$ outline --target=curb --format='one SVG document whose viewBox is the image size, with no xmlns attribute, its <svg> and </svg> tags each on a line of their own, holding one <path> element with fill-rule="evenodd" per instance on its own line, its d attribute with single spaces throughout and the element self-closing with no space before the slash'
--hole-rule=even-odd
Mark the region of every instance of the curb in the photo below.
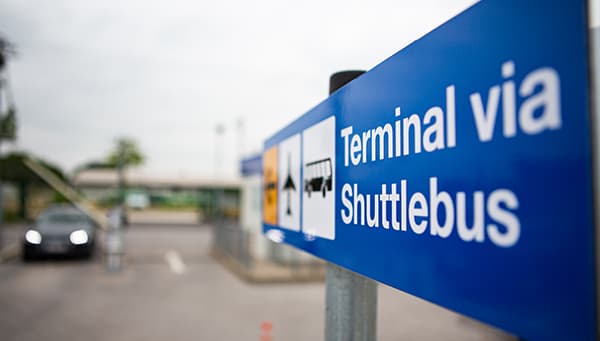
<svg viewBox="0 0 600 341">
<path fill-rule="evenodd" d="M 274 264 L 258 264 L 249 267 L 242 264 L 237 260 L 218 249 L 213 247 L 209 253 L 214 259 L 237 277 L 246 282 L 256 284 L 296 283 L 323 282 L 325 277 L 325 266 L 309 266 L 294 268 L 287 266 L 274 266 Z"/>
</svg>

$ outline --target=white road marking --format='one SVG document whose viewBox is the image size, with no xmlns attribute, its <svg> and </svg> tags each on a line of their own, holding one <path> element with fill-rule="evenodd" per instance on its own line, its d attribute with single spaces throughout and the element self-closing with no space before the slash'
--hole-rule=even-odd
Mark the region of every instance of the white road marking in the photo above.
<svg viewBox="0 0 600 341">
<path fill-rule="evenodd" d="M 165 253 L 165 259 L 168 265 L 172 272 L 178 275 L 182 275 L 186 271 L 186 267 L 179 253 L 173 250 L 170 250 Z"/>
</svg>

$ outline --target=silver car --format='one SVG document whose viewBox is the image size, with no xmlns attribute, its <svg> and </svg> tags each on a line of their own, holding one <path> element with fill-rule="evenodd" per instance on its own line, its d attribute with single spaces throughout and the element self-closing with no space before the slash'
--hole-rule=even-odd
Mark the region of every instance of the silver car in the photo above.
<svg viewBox="0 0 600 341">
<path fill-rule="evenodd" d="M 23 259 L 27 261 L 45 255 L 66 255 L 79 256 L 90 258 L 93 254 L 95 242 L 95 225 L 91 219 L 80 210 L 72 206 L 66 205 L 56 205 L 45 210 L 41 213 L 33 226 L 27 229 L 23 237 L 23 246 L 22 255 Z"/>
</svg>

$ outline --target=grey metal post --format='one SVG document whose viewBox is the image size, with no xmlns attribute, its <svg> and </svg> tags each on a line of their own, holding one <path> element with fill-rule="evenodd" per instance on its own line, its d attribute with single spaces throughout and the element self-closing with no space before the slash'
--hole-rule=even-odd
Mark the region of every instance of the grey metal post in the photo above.
<svg viewBox="0 0 600 341">
<path fill-rule="evenodd" d="M 326 312 L 325 341 L 369 341 L 376 340 L 377 293 L 377 283 L 372 280 L 328 262 L 326 272 Z"/>
<path fill-rule="evenodd" d="M 590 72 L 590 89 L 591 111 L 593 162 L 594 204 L 596 264 L 596 301 L 597 337 L 600 337 L 600 26 L 594 28 L 590 28 L 589 35 L 590 60 L 589 64 Z M 588 0 L 588 6 L 589 20 L 592 21 L 593 13 L 600 9 L 600 0 Z"/>
<path fill-rule="evenodd" d="M 0 247 L 3 246 L 4 242 L 5 227 L 4 224 L 4 206 L 3 187 L 2 178 L 0 175 Z M 0 93 L 0 125 L 2 125 L 2 98 L 2 94 Z M 5 84 L 4 79 L 0 76 L 0 92 Z M 2 156 L 2 136 L 0 136 L 0 159 Z"/>
<path fill-rule="evenodd" d="M 2 247 L 4 243 L 4 237 L 5 229 L 3 225 L 4 223 L 4 208 L 3 187 L 2 178 L 0 175 L 0 247 Z M 0 92 L 0 126 L 2 123 L 2 118 L 1 114 L 2 112 L 2 97 Z M 2 136 L 0 136 L 0 159 L 2 156 Z M 4 85 L 4 81 L 0 76 L 0 91 Z"/>
<path fill-rule="evenodd" d="M 2 178 L 0 175 L 0 247 L 2 247 L 4 243 L 4 237 L 5 229 L 3 225 L 4 217 L 4 208 L 3 187 Z M 0 159 L 2 156 L 2 152 L 1 148 L 2 140 L 0 137 Z"/>
<path fill-rule="evenodd" d="M 376 341 L 377 290 L 377 282 L 330 263 L 327 263 L 326 274 L 326 302 L 325 341 Z M 355 78 L 361 75 L 365 71 L 344 71 L 333 74 L 330 79 L 330 94 L 334 92 Z"/>
<path fill-rule="evenodd" d="M 110 211 L 108 215 L 108 224 L 105 238 L 105 263 L 107 271 L 114 273 L 121 271 L 123 266 L 124 243 L 123 239 L 122 222 L 122 206 L 117 206 Z"/>
</svg>

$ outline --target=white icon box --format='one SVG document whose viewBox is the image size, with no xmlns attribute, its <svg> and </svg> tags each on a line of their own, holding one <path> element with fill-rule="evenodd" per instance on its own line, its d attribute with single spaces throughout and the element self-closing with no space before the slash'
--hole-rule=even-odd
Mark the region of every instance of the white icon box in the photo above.
<svg viewBox="0 0 600 341">
<path fill-rule="evenodd" d="M 331 116 L 306 129 L 302 133 L 302 204 L 302 231 L 308 235 L 334 240 L 335 237 L 335 117 Z"/>
<path fill-rule="evenodd" d="M 280 227 L 294 231 L 300 231 L 300 203 L 302 186 L 301 175 L 301 139 L 300 134 L 295 134 L 279 144 L 278 149 L 278 194 L 278 219 Z"/>
</svg>

